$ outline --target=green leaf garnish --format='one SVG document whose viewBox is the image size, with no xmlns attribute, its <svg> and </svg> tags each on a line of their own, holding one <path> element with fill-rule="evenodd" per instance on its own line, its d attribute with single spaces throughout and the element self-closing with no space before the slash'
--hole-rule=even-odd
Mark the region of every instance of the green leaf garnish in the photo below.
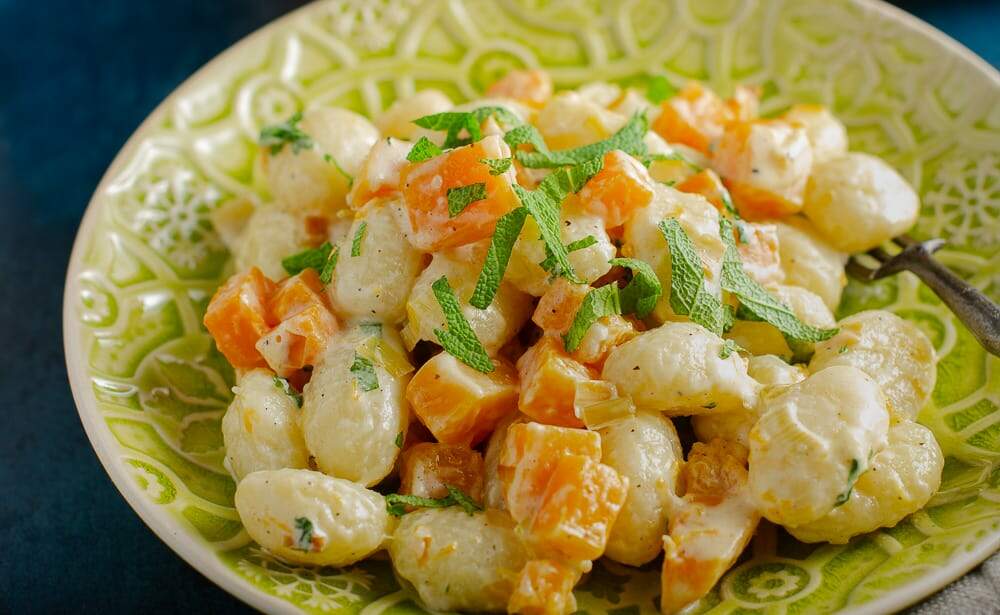
<svg viewBox="0 0 1000 615">
<path fill-rule="evenodd" d="M 547 155 L 551 154 L 540 132 L 533 126 L 529 124 L 523 124 L 508 131 L 504 136 L 504 141 L 515 151 L 519 145 L 525 144 L 529 144 L 533 146 L 537 152 Z"/>
<path fill-rule="evenodd" d="M 524 207 L 519 207 L 502 216 L 498 221 L 481 271 L 475 288 L 470 300 L 470 304 L 480 309 L 485 309 L 490 305 L 498 290 L 511 255 L 513 247 L 523 227 L 528 211 Z"/>
<path fill-rule="evenodd" d="M 450 111 L 424 116 L 413 121 L 416 125 L 430 130 L 446 132 L 446 138 L 443 145 L 444 149 L 466 145 L 477 141 L 482 138 L 481 124 L 490 117 L 494 117 L 502 124 L 509 126 L 518 126 L 521 122 L 517 116 L 505 108 L 496 106 L 478 108 L 468 112 L 460 112 Z M 469 137 L 459 137 L 463 130 L 467 133 Z"/>
<path fill-rule="evenodd" d="M 410 162 L 415 163 L 423 162 L 444 153 L 442 149 L 426 137 L 421 137 L 414 145 L 405 158 Z"/>
<path fill-rule="evenodd" d="M 747 351 L 734 340 L 726 339 L 722 347 L 719 352 L 719 357 L 722 359 L 726 359 L 735 351 Z"/>
<path fill-rule="evenodd" d="M 382 337 L 382 324 L 377 322 L 372 323 L 360 323 L 359 328 L 362 332 L 362 334 L 368 337 Z"/>
<path fill-rule="evenodd" d="M 447 190 L 447 197 L 449 217 L 454 217 L 460 214 L 466 207 L 472 203 L 487 198 L 487 192 L 485 183 L 478 183 L 459 187 L 451 188 Z"/>
<path fill-rule="evenodd" d="M 659 227 L 667 242 L 671 266 L 670 303 L 671 307 L 676 314 L 689 316 L 692 321 L 720 336 L 731 323 L 733 314 L 723 306 L 721 299 L 706 289 L 703 266 L 701 259 L 687 234 L 676 219 L 670 218 L 660 223 Z"/>
<path fill-rule="evenodd" d="M 562 337 L 566 351 L 571 352 L 576 351 L 590 327 L 602 317 L 622 313 L 622 309 L 618 287 L 613 283 L 602 287 L 593 289 L 588 292 L 580 306 L 568 331 Z"/>
<path fill-rule="evenodd" d="M 513 160 L 510 156 L 506 158 L 492 159 L 481 159 L 480 162 L 488 166 L 490 175 L 497 176 L 504 174 L 511 168 Z"/>
<path fill-rule="evenodd" d="M 398 432 L 394 442 L 396 447 L 401 449 L 403 446 L 404 438 L 404 434 L 402 431 Z"/>
<path fill-rule="evenodd" d="M 337 170 L 348 182 L 348 186 L 353 186 L 354 179 L 353 175 L 349 174 L 336 160 L 333 156 L 327 153 L 322 156 L 326 162 L 334 165 Z"/>
<path fill-rule="evenodd" d="M 334 271 L 339 259 L 339 246 L 332 249 L 322 267 L 320 270 L 319 277 L 320 281 L 325 285 L 327 285 L 331 282 Z"/>
<path fill-rule="evenodd" d="M 644 114 L 638 113 L 631 118 L 623 127 L 608 139 L 569 150 L 525 152 L 519 149 L 515 154 L 519 162 L 529 168 L 549 168 L 570 165 L 577 165 L 597 158 L 602 160 L 605 153 L 614 150 L 621 150 L 631 155 L 642 158 L 646 156 L 647 150 L 644 140 L 648 127 L 648 123 Z"/>
<path fill-rule="evenodd" d="M 848 502 L 852 493 L 854 486 L 865 469 L 857 458 L 851 460 L 851 465 L 849 471 L 847 482 L 847 487 L 844 492 L 840 493 L 835 500 L 835 507 L 840 506 Z"/>
<path fill-rule="evenodd" d="M 723 258 L 721 282 L 722 288 L 736 296 L 740 303 L 741 309 L 759 319 L 772 325 L 793 341 L 816 342 L 828 339 L 837 333 L 838 328 L 821 329 L 802 322 L 792 310 L 783 304 L 746 273 L 740 260 L 733 235 L 732 223 L 724 217 L 720 219 L 720 234 L 727 248 Z"/>
<path fill-rule="evenodd" d="M 596 238 L 592 235 L 586 235 L 588 236 L 572 242 L 565 246 L 567 253 L 569 253 L 590 247 L 597 244 Z M 556 264 L 555 259 L 547 245 L 545 247 L 546 257 L 543 261 L 539 262 L 539 266 L 546 271 L 552 271 Z"/>
<path fill-rule="evenodd" d="M 379 384 L 374 365 L 370 360 L 355 353 L 354 361 L 350 367 L 350 371 L 354 377 L 360 389 L 365 392 L 368 392 L 379 388 Z"/>
<path fill-rule="evenodd" d="M 470 367 L 484 373 L 491 373 L 495 367 L 487 352 L 479 340 L 462 312 L 461 307 L 446 276 L 442 276 L 432 284 L 432 290 L 443 312 L 447 326 L 447 330 L 435 329 L 434 332 L 443 349 Z"/>
<path fill-rule="evenodd" d="M 842 345 L 838 350 L 838 354 L 843 354 L 847 353 L 851 349 L 846 345 Z"/>
<path fill-rule="evenodd" d="M 367 230 L 367 221 L 362 221 L 356 231 L 352 240 L 351 255 L 353 257 L 360 257 L 362 244 Z"/>
<path fill-rule="evenodd" d="M 333 247 L 328 241 L 317 248 L 311 248 L 284 258 L 281 262 L 284 269 L 291 276 L 296 275 L 305 269 L 310 268 L 314 269 L 318 272 L 322 272 L 333 251 Z"/>
<path fill-rule="evenodd" d="M 470 497 L 454 486 L 445 485 L 449 495 L 439 498 L 428 498 L 419 496 L 393 493 L 385 496 L 387 510 L 391 515 L 399 517 L 407 514 L 406 507 L 411 506 L 417 508 L 444 508 L 452 506 L 461 506 L 465 512 L 471 515 L 477 511 L 481 511 L 484 509 Z"/>
<path fill-rule="evenodd" d="M 275 375 L 273 380 L 275 387 L 293 399 L 299 408 L 301 408 L 303 404 L 303 398 L 301 394 L 293 388 L 285 378 Z"/>
<path fill-rule="evenodd" d="M 302 517 L 298 517 L 294 519 L 294 525 L 296 533 L 291 548 L 295 550 L 310 552 L 314 549 L 312 543 L 314 530 L 313 523 L 308 518 Z"/>
<path fill-rule="evenodd" d="M 297 112 L 284 122 L 267 126 L 262 129 L 259 136 L 259 144 L 270 149 L 271 155 L 276 155 L 283 149 L 286 144 L 291 144 L 294 155 L 305 149 L 311 149 L 315 142 L 297 126 L 302 119 L 302 112 Z"/>
<path fill-rule="evenodd" d="M 638 318 L 644 318 L 650 314 L 655 307 L 662 293 L 662 287 L 655 273 L 649 264 L 641 260 L 629 258 L 615 258 L 608 261 L 613 265 L 624 267 L 632 271 L 633 276 L 630 282 L 619 291 L 622 314 L 634 313 Z"/>
<path fill-rule="evenodd" d="M 668 79 L 661 75 L 657 75 L 650 78 L 647 87 L 646 96 L 649 101 L 655 104 L 659 104 L 665 100 L 675 95 L 678 91 L 676 87 L 672 85 Z"/>
</svg>

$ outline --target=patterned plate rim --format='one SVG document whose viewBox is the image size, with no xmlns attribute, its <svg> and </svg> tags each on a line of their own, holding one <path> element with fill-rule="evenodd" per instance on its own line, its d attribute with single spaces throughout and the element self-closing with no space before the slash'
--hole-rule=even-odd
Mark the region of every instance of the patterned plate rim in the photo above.
<svg viewBox="0 0 1000 615">
<path fill-rule="evenodd" d="M 77 317 L 74 299 L 78 294 L 86 243 L 98 224 L 105 188 L 176 100 L 191 90 L 250 46 L 316 8 L 317 0 L 292 11 L 268 23 L 237 41 L 200 68 L 173 90 L 135 130 L 109 165 L 88 203 L 74 241 L 64 286 L 63 307 L 63 343 L 68 377 L 75 405 L 90 443 L 114 485 L 130 506 L 161 541 L 205 577 L 248 605 L 270 613 L 295 614 L 302 612 L 292 604 L 267 594 L 240 577 L 228 568 L 191 534 L 183 533 L 171 519 L 143 497 L 135 483 L 129 479 L 115 452 L 117 446 L 107 425 L 102 421 L 95 397 L 89 384 L 89 374 L 84 360 L 82 322 Z M 842 611 L 846 615 L 867 615 L 897 611 L 928 597 L 964 575 L 1000 549 L 1000 529 L 984 539 L 976 549 L 951 558 L 946 566 L 897 588 L 887 595 L 868 603 Z M 977 71 L 983 78 L 1000 85 L 1000 72 L 959 42 L 929 24 L 883 0 L 850 0 L 856 4 L 881 13 L 905 28 L 934 40 Z"/>
</svg>

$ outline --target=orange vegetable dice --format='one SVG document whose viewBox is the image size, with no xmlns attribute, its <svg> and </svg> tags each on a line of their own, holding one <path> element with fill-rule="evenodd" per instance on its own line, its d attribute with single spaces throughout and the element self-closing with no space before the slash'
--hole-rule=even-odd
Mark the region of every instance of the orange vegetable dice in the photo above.
<svg viewBox="0 0 1000 615">
<path fill-rule="evenodd" d="M 598 462 L 601 458 L 601 441 L 598 433 L 586 430 L 546 425 L 530 422 L 511 425 L 501 451 L 498 469 L 498 475 L 503 485 L 508 508 L 515 521 L 528 522 L 538 508 L 558 458 L 569 455 L 586 456 Z"/>
<path fill-rule="evenodd" d="M 214 295 L 206 311 L 203 321 L 220 351 L 234 367 L 245 369 L 265 366 L 265 361 L 256 348 L 257 342 L 275 322 L 267 309 L 267 303 L 276 286 L 257 267 L 252 267 L 249 271 L 232 276 Z"/>
<path fill-rule="evenodd" d="M 637 209 L 647 206 L 651 202 L 654 192 L 654 181 L 645 167 L 638 160 L 619 150 L 614 150 L 605 154 L 603 168 L 587 182 L 576 197 L 585 210 L 602 217 L 607 228 L 617 227 L 625 223 Z"/>
<path fill-rule="evenodd" d="M 513 168 L 500 175 L 490 175 L 489 167 L 480 161 L 484 159 L 506 158 L 511 156 L 511 150 L 499 135 L 489 135 L 475 143 L 449 151 L 425 162 L 407 164 L 401 171 L 403 193 L 413 232 L 408 238 L 416 248 L 428 252 L 465 245 L 491 236 L 500 217 L 519 205 L 511 184 L 516 180 Z M 470 203 L 454 217 L 449 214 L 448 194 L 449 190 L 481 183 L 485 185 L 486 197 Z"/>
<path fill-rule="evenodd" d="M 499 80 L 493 83 L 486 91 L 486 97 L 498 97 L 511 98 L 535 107 L 542 107 L 553 94 L 553 84 L 548 72 L 537 69 L 531 70 L 512 70 Z"/>
<path fill-rule="evenodd" d="M 308 365 L 314 365 L 323 353 L 331 337 L 336 333 L 338 326 L 337 320 L 329 310 L 321 304 L 313 303 L 290 316 L 258 340 L 256 348 L 271 369 L 281 376 L 288 376 Z"/>
<path fill-rule="evenodd" d="M 406 157 L 414 144 L 410 142 L 390 137 L 378 140 L 369 152 L 355 175 L 351 188 L 347 196 L 347 202 L 353 209 L 360 209 L 373 198 L 387 196 L 399 191 L 401 170 L 408 164 Z"/>
<path fill-rule="evenodd" d="M 526 415 L 542 423 L 571 427 L 583 427 L 583 422 L 575 416 L 574 405 L 575 388 L 578 382 L 591 380 L 596 377 L 582 364 L 573 359 L 566 354 L 560 339 L 552 336 L 544 336 L 521 356 L 517 363 L 520 385 L 518 408 Z"/>
<path fill-rule="evenodd" d="M 652 125 L 652 129 L 669 142 L 684 144 L 703 153 L 709 153 L 710 145 L 722 136 L 725 125 L 731 117 L 732 111 L 715 93 L 696 82 L 689 82 L 678 94 L 661 103 L 661 112 Z"/>
<path fill-rule="evenodd" d="M 440 498 L 448 495 L 447 485 L 457 488 L 477 502 L 483 502 L 484 468 L 484 460 L 480 453 L 466 446 L 452 445 L 426 442 L 415 445 L 404 451 L 400 468 L 401 493 L 431 498 Z"/>
<path fill-rule="evenodd" d="M 758 118 L 759 112 L 760 101 L 762 90 L 761 86 L 745 86 L 741 85 L 735 87 L 733 95 L 724 102 L 728 110 L 728 121 L 743 122 L 750 121 Z"/>
<path fill-rule="evenodd" d="M 705 197 L 718 211 L 723 213 L 727 212 L 726 199 L 730 199 L 728 190 L 716 172 L 710 169 L 705 169 L 685 179 L 674 187 L 683 192 L 699 194 Z"/>
<path fill-rule="evenodd" d="M 274 319 L 280 322 L 287 319 L 295 314 L 312 305 L 330 306 L 322 284 L 317 273 L 314 269 L 308 268 L 296 275 L 286 279 L 280 283 L 268 303 L 268 308 Z"/>
<path fill-rule="evenodd" d="M 603 554 L 610 531 L 627 497 L 628 479 L 619 475 L 613 468 L 582 455 L 561 456 L 556 463 L 538 508 L 529 526 L 529 541 L 540 553 L 550 553 L 571 559 L 592 560 Z"/>
<path fill-rule="evenodd" d="M 566 333 L 571 326 L 577 312 L 590 288 L 588 285 L 575 284 L 561 277 L 554 281 L 540 298 L 532 317 L 532 321 L 546 333 L 552 335 L 561 335 Z"/>
<path fill-rule="evenodd" d="M 576 611 L 577 605 L 572 591 L 582 575 L 581 565 L 570 565 L 554 560 L 542 559 L 528 561 L 518 575 L 508 605 L 508 613 L 523 615 L 567 615 Z"/>
<path fill-rule="evenodd" d="M 407 385 L 406 396 L 412 410 L 439 442 L 456 445 L 473 446 L 489 435 L 502 419 L 516 410 L 517 390 L 517 375 L 511 365 L 502 359 L 494 359 L 495 371 L 485 374 L 465 365 L 446 352 L 441 352 L 422 365 Z"/>
<path fill-rule="evenodd" d="M 736 231 L 738 235 L 736 243 L 739 254 L 743 263 L 743 268 L 754 280 L 763 285 L 779 284 L 784 281 L 785 275 L 782 269 L 778 242 L 777 227 L 771 224 L 743 223 Z"/>
</svg>

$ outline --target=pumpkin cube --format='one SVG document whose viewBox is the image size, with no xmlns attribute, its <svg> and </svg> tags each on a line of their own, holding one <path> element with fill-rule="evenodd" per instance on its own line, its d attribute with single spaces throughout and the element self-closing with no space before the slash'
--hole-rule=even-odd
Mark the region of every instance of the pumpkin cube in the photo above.
<svg viewBox="0 0 1000 615">
<path fill-rule="evenodd" d="M 703 153 L 708 153 L 711 145 L 722 136 L 724 128 L 732 113 L 724 101 L 713 92 L 696 82 L 689 82 L 678 94 L 661 102 L 661 112 L 652 125 L 653 130 L 669 142 L 684 144 Z"/>
<path fill-rule="evenodd" d="M 520 204 L 511 186 L 515 181 L 515 172 L 513 168 L 500 175 L 491 175 L 489 167 L 480 160 L 511 157 L 510 149 L 500 136 L 490 135 L 473 144 L 451 150 L 429 160 L 404 166 L 401 172 L 401 182 L 412 231 L 409 237 L 412 244 L 421 251 L 431 252 L 446 248 L 465 245 L 491 236 L 500 217 Z M 458 212 L 449 206 L 449 191 L 472 186 L 483 183 L 485 197 L 471 202 Z"/>
<path fill-rule="evenodd" d="M 725 201 L 730 200 L 729 205 L 733 206 L 727 189 L 718 175 L 712 169 L 706 169 L 684 179 L 674 187 L 683 192 L 701 194 L 721 213 L 726 213 L 728 209 Z"/>
<path fill-rule="evenodd" d="M 520 382 L 518 408 L 526 415 L 542 423 L 571 427 L 584 427 L 582 421 L 575 416 L 574 407 L 575 388 L 578 382 L 592 380 L 594 376 L 587 367 L 567 355 L 559 338 L 546 335 L 541 338 L 518 359 L 517 365 Z"/>
<path fill-rule="evenodd" d="M 517 390 L 517 376 L 510 364 L 501 359 L 494 359 L 495 371 L 485 374 L 465 365 L 449 353 L 441 352 L 422 365 L 407 385 L 406 396 L 412 410 L 439 442 L 456 445 L 473 446 L 489 435 L 502 419 L 516 410 Z"/>
<path fill-rule="evenodd" d="M 523 615 L 567 615 L 577 610 L 577 604 L 572 592 L 583 573 L 581 565 L 571 565 L 554 560 L 540 559 L 528 561 L 518 575 L 508 605 L 508 613 Z"/>
<path fill-rule="evenodd" d="M 497 97 L 514 99 L 534 107 L 542 107 L 553 94 L 553 86 L 551 78 L 547 71 L 536 69 L 531 70 L 513 70 L 487 88 L 485 96 L 490 97 Z"/>
<path fill-rule="evenodd" d="M 447 485 L 457 488 L 477 502 L 483 502 L 484 464 L 482 454 L 466 446 L 461 446 L 426 442 L 412 446 L 403 452 L 400 468 L 401 493 L 431 498 L 440 498 L 448 495 Z"/>
<path fill-rule="evenodd" d="M 330 306 L 317 272 L 313 268 L 308 268 L 295 275 L 279 283 L 268 303 L 268 309 L 275 320 L 279 322 L 287 319 L 306 308 L 313 305 Z"/>
<path fill-rule="evenodd" d="M 330 339 L 338 329 L 337 320 L 325 306 L 319 303 L 313 303 L 284 320 L 258 340 L 256 348 L 271 369 L 285 378 L 308 365 L 314 365 L 324 352 Z"/>
<path fill-rule="evenodd" d="M 274 320 L 267 310 L 268 301 L 276 285 L 254 266 L 247 271 L 233 276 L 217 290 L 210 302 L 203 320 L 205 326 L 214 339 L 219 350 L 234 367 L 244 369 L 265 366 L 265 361 L 256 348 L 257 341 L 274 325 Z"/>
<path fill-rule="evenodd" d="M 602 218 L 607 229 L 617 227 L 625 223 L 637 209 L 647 206 L 652 201 L 654 190 L 654 181 L 643 164 L 631 156 L 619 150 L 614 150 L 605 154 L 603 168 L 589 180 L 576 196 L 583 209 Z"/>
<path fill-rule="evenodd" d="M 347 202 L 353 209 L 359 209 L 375 197 L 389 196 L 399 191 L 401 170 L 409 163 L 406 158 L 413 146 L 412 142 L 391 138 L 379 139 L 367 155 L 354 179 L 351 189 L 347 196 Z"/>
</svg>

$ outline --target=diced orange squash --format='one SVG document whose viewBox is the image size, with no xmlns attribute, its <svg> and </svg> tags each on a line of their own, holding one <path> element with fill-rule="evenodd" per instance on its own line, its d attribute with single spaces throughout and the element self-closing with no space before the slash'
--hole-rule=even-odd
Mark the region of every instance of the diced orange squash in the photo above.
<svg viewBox="0 0 1000 615">
<path fill-rule="evenodd" d="M 286 279 L 278 284 L 277 288 L 268 303 L 268 309 L 276 321 L 283 321 L 306 308 L 313 305 L 329 307 L 329 303 L 322 284 L 316 271 L 308 267 L 296 275 Z"/>
<path fill-rule="evenodd" d="M 750 121 L 758 118 L 759 112 L 760 101 L 762 90 L 761 86 L 745 86 L 741 85 L 735 87 L 733 95 L 724 102 L 728 110 L 728 121 L 743 122 Z"/>
<path fill-rule="evenodd" d="M 306 215 L 303 219 L 303 224 L 308 244 L 313 245 L 317 245 L 327 240 L 329 236 L 330 218 L 320 215 Z"/>
<path fill-rule="evenodd" d="M 502 419 L 516 410 L 517 392 L 517 375 L 511 365 L 502 359 L 494 359 L 495 371 L 485 374 L 465 365 L 446 352 L 441 352 L 422 365 L 407 385 L 406 396 L 412 410 L 439 442 L 456 445 L 473 446 L 489 435 Z"/>
<path fill-rule="evenodd" d="M 428 252 L 465 245 L 491 236 L 499 218 L 519 204 L 511 184 L 515 181 L 514 169 L 495 176 L 490 174 L 489 167 L 480 160 L 511 157 L 510 149 L 500 136 L 490 135 L 475 143 L 449 151 L 425 162 L 407 164 L 401 171 L 401 181 L 412 230 L 409 239 L 416 248 Z M 486 198 L 470 203 L 454 217 L 449 214 L 448 195 L 449 190 L 481 183 L 485 184 Z"/>
<path fill-rule="evenodd" d="M 633 157 L 619 150 L 613 150 L 605 154 L 603 168 L 591 178 L 575 197 L 585 210 L 602 217 L 607 228 L 617 227 L 625 223 L 637 209 L 647 206 L 651 202 L 654 192 L 654 182 L 645 166 Z"/>
<path fill-rule="evenodd" d="M 613 468 L 582 455 L 561 456 L 556 463 L 538 508 L 528 528 L 528 541 L 538 552 L 572 559 L 587 560 L 598 559 L 604 552 L 610 531 L 627 497 L 628 479 L 618 474 Z"/>
<path fill-rule="evenodd" d="M 271 369 L 281 376 L 286 377 L 307 366 L 314 365 L 324 352 L 330 339 L 338 329 L 337 320 L 325 306 L 314 303 L 290 316 L 258 340 L 256 348 Z"/>
<path fill-rule="evenodd" d="M 234 275 L 216 291 L 206 311 L 203 322 L 214 339 L 220 351 L 234 367 L 244 369 L 265 366 L 265 361 L 256 348 L 257 341 L 274 325 L 274 320 L 267 310 L 267 303 L 276 285 L 255 266 L 246 272 Z"/>
<path fill-rule="evenodd" d="M 351 188 L 347 196 L 347 202 L 354 209 L 360 209 L 373 198 L 388 196 L 399 191 L 401 170 L 409 163 L 406 158 L 414 143 L 394 138 L 379 139 L 369 152 L 355 175 Z"/>
<path fill-rule="evenodd" d="M 538 507 L 558 459 L 568 455 L 585 456 L 599 462 L 601 455 L 601 442 L 598 432 L 528 422 L 513 424 L 508 430 L 500 456 L 498 475 L 503 485 L 508 508 L 515 521 L 528 522 Z"/>
<path fill-rule="evenodd" d="M 553 86 L 551 78 L 547 71 L 536 69 L 531 70 L 512 70 L 499 80 L 493 83 L 486 91 L 486 97 L 496 97 L 511 98 L 535 107 L 542 107 L 553 94 Z"/>
<path fill-rule="evenodd" d="M 703 196 L 721 213 L 727 212 L 725 201 L 728 196 L 728 191 L 718 174 L 710 169 L 705 169 L 685 179 L 674 187 L 683 192 L 699 194 Z"/>
<path fill-rule="evenodd" d="M 684 144 L 703 153 L 708 153 L 711 145 L 722 136 L 725 125 L 730 117 L 731 111 L 723 100 L 718 97 L 715 93 L 696 82 L 688 82 L 677 95 L 667 99 L 661 103 L 661 112 L 652 125 L 652 129 L 669 142 Z"/>
<path fill-rule="evenodd" d="M 738 234 L 736 244 L 745 271 L 755 280 L 764 286 L 782 283 L 786 277 L 781 265 L 777 231 L 777 226 L 770 224 L 744 223 L 736 230 Z"/>
<path fill-rule="evenodd" d="M 712 158 L 713 167 L 723 179 L 741 216 L 749 220 L 781 218 L 802 210 L 806 184 L 812 168 L 812 151 L 805 129 L 798 125 L 780 120 L 759 120 L 729 124 L 718 143 Z"/>
<path fill-rule="evenodd" d="M 560 276 L 554 281 L 540 298 L 531 320 L 547 334 L 554 335 L 564 335 L 571 326 L 577 312 L 589 290 L 590 286 L 582 284 L 575 284 Z"/>
<path fill-rule="evenodd" d="M 412 446 L 403 453 L 400 468 L 400 492 L 430 498 L 440 498 L 448 495 L 447 486 L 456 487 L 477 502 L 483 502 L 484 462 L 481 454 L 467 446 L 452 445 L 426 442 Z"/>
<path fill-rule="evenodd" d="M 526 415 L 542 423 L 571 427 L 583 427 L 583 422 L 574 414 L 574 397 L 577 383 L 596 378 L 587 367 L 567 355 L 559 338 L 546 335 L 541 338 L 519 358 L 517 365 L 520 382 L 518 408 Z"/>
<path fill-rule="evenodd" d="M 582 567 L 548 559 L 528 560 L 517 577 L 512 594 L 508 603 L 508 613 L 522 615 L 568 615 L 578 609 L 572 590 L 582 575 Z"/>
</svg>

